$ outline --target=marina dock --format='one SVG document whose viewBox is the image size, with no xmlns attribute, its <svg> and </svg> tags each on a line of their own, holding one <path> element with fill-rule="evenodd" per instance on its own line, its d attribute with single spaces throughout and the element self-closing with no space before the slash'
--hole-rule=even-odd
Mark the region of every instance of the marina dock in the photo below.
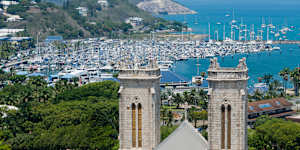
<svg viewBox="0 0 300 150">
<path fill-rule="evenodd" d="M 300 44 L 300 41 L 298 40 L 286 40 L 282 41 L 273 41 L 273 44 Z"/>
</svg>

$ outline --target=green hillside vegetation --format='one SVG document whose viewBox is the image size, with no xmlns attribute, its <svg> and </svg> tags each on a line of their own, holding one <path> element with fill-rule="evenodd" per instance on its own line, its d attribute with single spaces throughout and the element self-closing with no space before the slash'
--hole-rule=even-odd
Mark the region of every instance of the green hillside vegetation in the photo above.
<svg viewBox="0 0 300 150">
<path fill-rule="evenodd" d="M 17 76 L 5 73 L 0 70 L 0 82 L 3 87 L 4 81 L 9 81 L 12 85 L 4 85 L 4 88 L 0 90 L 0 104 L 13 105 L 19 107 L 18 111 L 13 110 L 9 111 L 0 110 L 7 113 L 7 117 L 3 118 L 0 112 L 0 147 L 16 149 L 89 149 L 114 150 L 118 150 L 118 96 L 117 92 L 119 87 L 118 83 L 110 81 L 94 83 L 79 87 L 74 83 L 68 83 L 64 81 L 59 82 L 53 87 L 49 87 L 43 79 L 37 77 L 28 79 L 24 76 Z"/>
<path fill-rule="evenodd" d="M 10 6 L 7 11 L 7 13 L 20 15 L 24 20 L 17 22 L 12 22 L 4 24 L 0 24 L 0 26 L 8 26 L 11 28 L 25 28 L 29 35 L 36 37 L 38 33 L 44 38 L 49 35 L 62 35 L 65 39 L 82 38 L 93 37 L 108 36 L 112 37 L 129 34 L 129 31 L 133 26 L 124 23 L 125 19 L 129 17 L 140 17 L 144 19 L 144 27 L 148 27 L 143 31 L 148 32 L 157 29 L 168 29 L 173 28 L 177 30 L 181 30 L 181 23 L 170 22 L 154 17 L 150 14 L 139 9 L 127 0 L 108 0 L 109 6 L 106 8 L 102 8 L 97 2 L 97 0 L 70 0 L 62 6 L 57 6 L 51 3 L 39 2 L 36 4 L 31 3 L 31 0 L 21 0 L 19 4 Z M 85 17 L 80 15 L 76 9 L 79 7 L 88 7 L 88 16 Z"/>
<path fill-rule="evenodd" d="M 248 140 L 249 150 L 263 150 L 261 149 L 270 150 L 275 150 L 273 149 L 282 150 L 299 150 L 300 148 L 300 124 L 298 123 L 293 122 L 289 121 L 285 121 L 281 119 L 271 118 L 263 116 L 256 121 L 256 125 L 255 129 L 249 129 L 248 132 Z"/>
</svg>

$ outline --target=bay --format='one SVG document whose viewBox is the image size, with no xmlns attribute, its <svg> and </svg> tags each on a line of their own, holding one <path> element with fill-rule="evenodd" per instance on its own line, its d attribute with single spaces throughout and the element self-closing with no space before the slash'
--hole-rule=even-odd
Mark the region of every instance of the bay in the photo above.
<svg viewBox="0 0 300 150">
<path fill-rule="evenodd" d="M 193 33 L 202 34 L 208 34 L 208 23 L 211 23 L 211 32 L 214 33 L 215 31 L 219 31 L 219 39 L 222 39 L 224 23 L 226 30 L 226 37 L 230 37 L 230 22 L 233 18 L 233 9 L 234 11 L 234 19 L 241 23 L 247 24 L 249 28 L 254 25 L 255 31 L 259 29 L 262 23 L 262 19 L 267 24 L 271 23 L 277 27 L 277 29 L 294 26 L 294 30 L 285 35 L 287 40 L 300 40 L 300 1 L 296 0 L 287 0 L 283 1 L 275 0 L 253 0 L 249 1 L 233 0 L 224 1 L 218 0 L 175 0 L 178 2 L 189 8 L 198 12 L 198 14 L 190 15 L 165 15 L 160 17 L 170 20 L 175 20 L 181 22 L 186 22 L 188 26 L 193 29 Z M 282 49 L 280 51 L 264 52 L 249 54 L 239 54 L 232 56 L 218 57 L 220 65 L 226 67 L 235 67 L 238 63 L 240 58 L 245 57 L 247 58 L 247 63 L 249 70 L 249 86 L 251 87 L 258 82 L 257 78 L 269 73 L 273 75 L 275 79 L 279 79 L 281 80 L 278 74 L 284 67 L 288 67 L 292 69 L 300 65 L 300 47 L 297 45 L 279 45 Z M 177 62 L 174 66 L 173 71 L 189 80 L 197 73 L 197 59 L 190 59 L 186 61 Z M 206 71 L 209 66 L 209 59 L 200 59 L 200 71 Z M 271 40 L 277 40 L 274 35 L 270 35 Z M 212 39 L 216 38 L 216 34 L 211 34 Z M 264 37 L 266 40 L 266 35 Z"/>
</svg>

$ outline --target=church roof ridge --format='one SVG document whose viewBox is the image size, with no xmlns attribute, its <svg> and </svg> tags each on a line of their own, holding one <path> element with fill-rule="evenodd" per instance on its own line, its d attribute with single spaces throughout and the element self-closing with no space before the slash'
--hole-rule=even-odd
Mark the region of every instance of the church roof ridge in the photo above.
<svg viewBox="0 0 300 150">
<path fill-rule="evenodd" d="M 158 145 L 154 150 L 163 150 L 165 149 L 161 147 L 163 147 L 174 137 L 179 137 L 183 135 L 178 135 L 181 131 L 185 129 L 189 129 L 193 135 L 199 137 L 201 141 L 199 141 L 199 145 L 201 143 L 202 148 L 206 150 L 208 149 L 208 143 L 206 139 L 197 131 L 196 130 L 187 120 L 186 120 L 182 122 L 179 127 Z M 173 145 L 167 144 L 169 145 L 167 146 L 175 146 Z M 196 148 L 199 149 L 199 147 Z M 189 149 L 192 150 L 194 149 Z M 190 146 L 192 146 L 191 144 Z"/>
</svg>

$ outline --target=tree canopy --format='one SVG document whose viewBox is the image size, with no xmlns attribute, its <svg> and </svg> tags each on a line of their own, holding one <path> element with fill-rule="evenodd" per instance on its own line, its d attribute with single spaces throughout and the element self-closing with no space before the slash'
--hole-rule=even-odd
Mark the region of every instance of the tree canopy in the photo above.
<svg viewBox="0 0 300 150">
<path fill-rule="evenodd" d="M 264 116 L 257 125 L 255 129 L 249 129 L 248 136 L 248 143 L 250 148 L 252 149 L 263 150 L 261 149 L 269 150 L 273 149 L 292 150 L 299 150 L 300 148 L 300 124 L 288 121 L 285 121 L 281 119 L 271 118 L 273 119 L 266 119 Z M 263 124 L 263 120 L 265 121 Z"/>
<path fill-rule="evenodd" d="M 105 150 L 118 149 L 118 93 L 119 83 L 108 81 L 88 84 L 77 88 L 73 83 L 58 82 L 54 87 L 48 87 L 44 80 L 40 78 L 30 78 L 25 80 L 17 80 L 10 85 L 6 85 L 0 92 L 0 99 L 2 104 L 18 106 L 19 110 L 13 110 L 6 112 L 7 116 L 0 119 L 0 128 L 3 133 L 3 142 L 9 145 L 14 149 L 98 149 Z M 9 79 L 16 79 L 15 78 L 7 78 Z"/>
</svg>

